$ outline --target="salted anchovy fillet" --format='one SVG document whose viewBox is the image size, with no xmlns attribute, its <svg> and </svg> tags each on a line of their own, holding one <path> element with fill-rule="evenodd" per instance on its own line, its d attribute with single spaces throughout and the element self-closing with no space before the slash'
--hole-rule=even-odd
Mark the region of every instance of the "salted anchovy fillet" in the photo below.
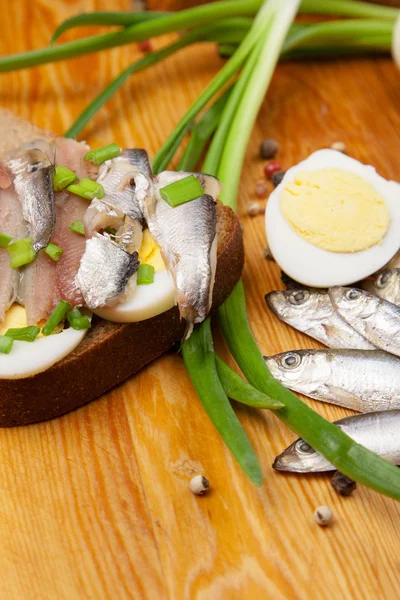
<svg viewBox="0 0 400 600">
<path fill-rule="evenodd" d="M 148 154 L 146 150 L 142 149 L 138 149 L 126 149 L 122 151 L 120 157 L 127 160 L 137 171 L 143 174 L 149 178 L 152 178 L 153 175 Z"/>
<path fill-rule="evenodd" d="M 33 247 L 36 252 L 47 246 L 54 231 L 55 221 L 55 208 L 52 181 L 54 166 L 48 156 L 41 149 L 28 147 L 20 152 L 18 156 L 9 160 L 8 166 L 14 178 L 14 185 L 22 206 L 24 219 L 30 224 L 30 235 L 33 239 Z"/>
<path fill-rule="evenodd" d="M 143 236 L 143 229 L 141 224 L 137 219 L 132 219 L 128 216 L 126 216 L 123 224 L 117 231 L 115 235 L 115 241 L 126 251 L 132 254 L 134 252 L 138 252 L 142 244 Z"/>
<path fill-rule="evenodd" d="M 118 207 L 110 205 L 96 198 L 91 201 L 91 202 L 85 213 L 83 220 L 87 237 L 91 237 L 96 232 L 102 231 L 108 227 L 115 229 L 119 229 L 124 223 L 125 215 Z"/>
<path fill-rule="evenodd" d="M 5 234 L 13 238 L 18 239 L 26 236 L 27 231 L 27 227 L 22 214 L 22 209 L 13 185 L 5 189 L 0 190 L 0 231 Z M 6 249 L 0 249 L 0 323 L 4 320 L 5 314 L 8 309 L 15 300 L 18 294 L 19 272 L 17 269 L 12 269 L 9 264 L 9 256 Z"/>
<path fill-rule="evenodd" d="M 105 197 L 100 201 L 105 205 L 110 207 L 134 219 L 143 219 L 140 203 L 151 193 L 151 171 L 147 155 L 144 150 L 124 150 L 119 157 L 105 162 L 101 167 L 97 181 L 102 184 L 105 192 Z M 140 172 L 140 167 L 146 172 Z"/>
<path fill-rule="evenodd" d="M 367 350 L 374 349 L 374 345 L 368 341 L 343 320 L 335 311 L 327 291 L 301 287 L 291 288 L 285 291 L 272 291 L 265 296 L 266 303 L 279 319 L 287 324 L 332 348 L 343 348 Z"/>
<path fill-rule="evenodd" d="M 329 290 L 330 297 L 335 309 L 346 322 L 378 348 L 382 349 L 395 355 L 400 357 L 400 308 L 393 304 L 366 291 L 355 288 L 345 287 L 334 287 Z"/>
<path fill-rule="evenodd" d="M 393 464 L 400 465 L 400 409 L 380 412 L 372 412 L 360 415 L 349 416 L 334 423 L 355 441 Z M 276 458 L 273 467 L 280 471 L 300 473 L 331 471 L 337 469 L 329 461 L 302 439 L 298 439 Z"/>
<path fill-rule="evenodd" d="M 56 275 L 57 263 L 47 256 L 44 252 L 40 252 L 35 260 L 20 270 L 19 295 L 19 301 L 24 305 L 26 312 L 28 325 L 36 325 L 39 321 L 47 319 L 57 304 L 60 299 L 58 292 Z"/>
<path fill-rule="evenodd" d="M 130 254 L 108 236 L 95 233 L 91 239 L 87 239 L 85 251 L 82 257 L 77 276 L 77 283 L 83 295 L 86 305 L 92 310 L 106 305 L 113 301 L 122 299 L 129 278 L 137 271 L 139 264 L 137 252 Z"/>
<path fill-rule="evenodd" d="M 5 166 L 0 163 L 0 189 L 6 189 L 12 184 L 11 179 L 7 169 L 6 170 Z"/>
<path fill-rule="evenodd" d="M 213 286 L 215 278 L 217 242 L 216 227 L 216 210 L 214 198 L 207 194 L 173 208 L 165 201 L 161 197 L 159 189 L 165 186 L 165 172 L 156 178 L 154 196 L 148 196 L 143 206 L 144 215 L 153 238 L 160 247 L 163 258 L 174 279 L 176 290 L 176 301 L 179 307 L 181 317 L 187 321 L 188 325 L 186 335 L 190 335 L 194 323 L 202 322 L 206 317 L 211 307 Z M 178 174 L 176 180 L 182 177 Z"/>
<path fill-rule="evenodd" d="M 269 357 L 265 357 L 266 363 L 273 376 L 284 385 L 293 390 L 318 400 L 346 407 L 359 412 L 368 412 L 380 410 L 400 409 L 400 360 L 388 353 L 376 350 L 372 351 L 328 349 L 330 350 L 298 350 L 282 353 Z"/>
<path fill-rule="evenodd" d="M 362 288 L 371 293 L 397 305 L 400 306 L 400 268 L 393 268 L 391 269 L 387 269 L 381 272 L 372 280 L 366 280 L 362 282 Z"/>
</svg>

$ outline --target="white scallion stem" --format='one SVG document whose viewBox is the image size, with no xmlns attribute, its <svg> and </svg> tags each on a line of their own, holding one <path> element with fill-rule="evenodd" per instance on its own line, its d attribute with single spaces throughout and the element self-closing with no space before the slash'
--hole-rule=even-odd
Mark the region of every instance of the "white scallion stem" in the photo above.
<svg viewBox="0 0 400 600">
<path fill-rule="evenodd" d="M 281 50 L 288 31 L 298 11 L 300 0 L 286 0 L 283 7 L 281 0 L 270 0 L 264 4 L 269 10 L 274 6 L 274 17 L 268 24 L 265 34 L 261 36 L 254 51 L 260 51 L 259 57 L 247 87 L 243 94 L 228 135 L 222 156 L 218 176 L 224 184 L 221 196 L 223 202 L 235 209 L 240 177 L 246 149 L 257 115 L 264 98 L 280 55 Z"/>
</svg>

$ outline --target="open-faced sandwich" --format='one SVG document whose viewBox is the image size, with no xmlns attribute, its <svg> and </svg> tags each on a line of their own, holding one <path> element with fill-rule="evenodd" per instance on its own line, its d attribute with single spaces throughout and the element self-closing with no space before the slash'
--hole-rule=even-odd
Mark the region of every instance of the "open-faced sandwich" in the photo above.
<svg viewBox="0 0 400 600">
<path fill-rule="evenodd" d="M 241 227 L 233 212 L 217 202 L 220 187 L 218 180 L 205 174 L 167 171 L 153 175 L 147 153 L 139 149 L 121 149 L 113 144 L 93 151 L 84 143 L 56 136 L 38 128 L 7 111 L 0 112 L 0 426 L 25 424 L 58 416 L 93 399 L 133 374 L 185 336 L 228 296 L 240 276 L 244 260 Z"/>
</svg>

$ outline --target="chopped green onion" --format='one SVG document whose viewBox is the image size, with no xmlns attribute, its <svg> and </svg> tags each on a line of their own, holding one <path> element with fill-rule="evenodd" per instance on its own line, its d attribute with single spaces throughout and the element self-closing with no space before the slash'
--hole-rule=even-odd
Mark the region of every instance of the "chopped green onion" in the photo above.
<svg viewBox="0 0 400 600">
<path fill-rule="evenodd" d="M 57 192 L 61 191 L 70 185 L 74 182 L 78 180 L 78 176 L 72 171 L 66 167 L 62 166 L 57 166 L 54 173 L 53 180 L 53 189 Z"/>
<path fill-rule="evenodd" d="M 11 242 L 13 238 L 12 237 L 2 233 L 0 233 L 0 248 L 7 248 L 10 242 Z"/>
<path fill-rule="evenodd" d="M 79 220 L 75 220 L 69 227 L 70 230 L 75 232 L 76 233 L 84 236 L 85 234 L 85 229 L 84 224 L 83 222 Z"/>
<path fill-rule="evenodd" d="M 88 152 L 84 157 L 84 161 L 91 161 L 97 165 L 102 163 L 108 160 L 116 157 L 120 155 L 121 151 L 120 147 L 115 144 L 110 144 L 108 145 Z"/>
<path fill-rule="evenodd" d="M 91 324 L 90 319 L 86 316 L 82 315 L 78 308 L 75 308 L 68 312 L 67 313 L 67 318 L 70 325 L 72 329 L 78 330 L 82 330 L 91 328 Z"/>
<path fill-rule="evenodd" d="M 14 328 L 6 330 L 6 336 L 19 341 L 33 342 L 36 338 L 40 331 L 40 327 L 36 326 L 29 326 L 21 328 Z"/>
<path fill-rule="evenodd" d="M 184 203 L 191 201 L 204 195 L 204 192 L 202 187 L 195 175 L 192 174 L 184 178 L 174 182 L 160 189 L 160 195 L 170 206 L 174 208 Z"/>
<path fill-rule="evenodd" d="M 52 334 L 54 330 L 63 318 L 67 312 L 71 305 L 70 303 L 65 301 L 61 300 L 50 316 L 42 330 L 42 334 L 45 336 Z"/>
<path fill-rule="evenodd" d="M 4 336 L 0 336 L 0 353 L 7 354 L 9 354 L 11 350 L 14 341 L 12 337 Z"/>
<path fill-rule="evenodd" d="M 67 188 L 68 191 L 89 200 L 93 200 L 95 198 L 102 199 L 105 194 L 103 186 L 100 184 L 87 178 L 83 178 L 76 184 L 69 185 Z"/>
<path fill-rule="evenodd" d="M 9 254 L 10 266 L 15 269 L 30 263 L 36 258 L 36 254 L 33 248 L 33 238 L 24 238 L 7 246 L 7 250 Z"/>
<path fill-rule="evenodd" d="M 137 273 L 137 285 L 144 285 L 153 283 L 154 279 L 154 268 L 152 265 L 146 264 L 140 264 Z"/>
<path fill-rule="evenodd" d="M 55 244 L 50 242 L 44 250 L 45 253 L 53 260 L 57 262 L 60 258 L 63 253 L 63 250 Z"/>
</svg>

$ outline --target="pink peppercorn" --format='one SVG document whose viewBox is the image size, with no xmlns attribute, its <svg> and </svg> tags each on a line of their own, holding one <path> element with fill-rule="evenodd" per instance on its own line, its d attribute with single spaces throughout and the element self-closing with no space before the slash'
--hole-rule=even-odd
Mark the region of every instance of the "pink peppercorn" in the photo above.
<svg viewBox="0 0 400 600">
<path fill-rule="evenodd" d="M 259 180 L 255 185 L 254 192 L 256 197 L 259 198 L 265 198 L 267 195 L 267 185 L 265 181 L 263 180 Z"/>
<path fill-rule="evenodd" d="M 143 53 L 148 53 L 152 51 L 152 47 L 151 42 L 150 40 L 144 40 L 137 43 L 137 48 Z"/>
<path fill-rule="evenodd" d="M 282 169 L 281 165 L 277 162 L 269 162 L 264 168 L 264 172 L 267 178 L 270 179 L 275 172 L 282 170 Z"/>
</svg>

